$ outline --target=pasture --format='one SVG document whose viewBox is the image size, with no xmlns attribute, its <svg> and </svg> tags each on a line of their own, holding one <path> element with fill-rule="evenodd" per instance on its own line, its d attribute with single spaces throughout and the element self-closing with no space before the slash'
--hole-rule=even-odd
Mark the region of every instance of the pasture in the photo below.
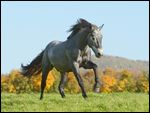
<svg viewBox="0 0 150 113">
<path fill-rule="evenodd" d="M 5 93 L 1 93 L 1 110 L 2 112 L 9 111 L 19 111 L 21 112 L 26 111 L 30 112 L 28 111 L 61 111 L 65 112 L 66 111 L 70 112 L 77 111 L 86 112 L 90 111 L 109 112 L 109 111 L 113 112 L 118 111 L 122 112 L 129 111 L 127 112 L 134 111 L 141 111 L 148 112 L 149 110 L 149 94 L 141 93 L 133 93 L 125 92 L 123 93 L 109 93 L 111 94 L 102 93 L 98 94 L 94 93 L 87 93 L 88 97 L 89 98 L 85 100 L 82 96 L 81 94 L 66 94 L 66 98 L 63 99 L 59 94 L 60 93 L 45 93 L 44 96 L 43 100 L 39 100 L 39 93 L 34 93 L 26 94 L 28 93 L 21 94 Z"/>
</svg>

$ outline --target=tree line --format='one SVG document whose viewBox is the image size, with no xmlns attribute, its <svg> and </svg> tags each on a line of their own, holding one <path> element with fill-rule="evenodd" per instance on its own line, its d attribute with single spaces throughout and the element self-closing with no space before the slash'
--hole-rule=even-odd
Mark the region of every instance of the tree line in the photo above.
<svg viewBox="0 0 150 113">
<path fill-rule="evenodd" d="M 99 92 L 109 93 L 116 92 L 122 92 L 126 91 L 131 92 L 140 92 L 149 93 L 149 73 L 143 71 L 143 72 L 138 73 L 134 72 L 131 70 L 116 70 L 112 68 L 107 68 L 103 71 L 99 71 L 100 84 L 101 86 Z M 32 77 L 26 77 L 21 74 L 20 70 L 13 70 L 8 74 L 2 74 L 1 77 L 1 92 L 18 93 L 35 92 L 40 92 L 41 78 L 41 74 L 30 76 Z M 60 79 L 60 74 L 56 69 L 52 69 L 54 70 L 50 71 L 47 78 L 45 92 L 49 93 L 50 92 L 58 92 L 58 87 Z M 80 93 L 81 91 L 76 79 L 75 78 L 74 74 L 71 72 L 67 74 L 67 81 L 64 88 L 65 92 L 74 93 Z M 94 81 L 94 74 L 92 70 L 89 70 L 85 72 L 81 72 L 81 76 L 83 80 L 86 91 L 89 92 L 93 91 Z"/>
</svg>

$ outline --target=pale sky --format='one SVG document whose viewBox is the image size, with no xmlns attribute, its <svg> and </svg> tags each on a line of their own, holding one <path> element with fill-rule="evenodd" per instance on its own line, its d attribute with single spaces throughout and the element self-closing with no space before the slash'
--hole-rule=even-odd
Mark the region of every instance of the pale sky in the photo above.
<svg viewBox="0 0 150 113">
<path fill-rule="evenodd" d="M 76 23 L 77 19 L 83 18 L 90 22 L 99 26 L 105 24 L 102 30 L 103 38 L 103 44 L 104 54 L 109 55 L 124 57 L 131 59 L 138 60 L 149 60 L 149 2 L 129 2 L 131 1 L 123 2 L 117 2 L 106 1 L 108 2 L 100 1 L 81 1 L 72 1 L 68 2 L 60 1 L 55 2 L 53 1 L 46 2 L 38 1 L 34 2 L 20 1 L 21 2 L 15 1 L 2 1 L 1 4 L 1 73 L 7 73 L 14 69 L 19 69 L 21 64 L 21 63 L 26 64 L 31 62 L 46 46 L 49 42 L 53 40 L 57 40 L 64 41 L 70 33 L 65 32 L 70 28 L 70 26 Z"/>
</svg>

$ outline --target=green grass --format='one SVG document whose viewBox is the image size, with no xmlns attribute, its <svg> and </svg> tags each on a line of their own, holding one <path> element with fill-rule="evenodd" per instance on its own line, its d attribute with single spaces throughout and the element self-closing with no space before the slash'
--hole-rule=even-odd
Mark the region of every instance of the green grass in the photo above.
<svg viewBox="0 0 150 113">
<path fill-rule="evenodd" d="M 27 94 L 15 94 L 5 93 L 1 93 L 1 111 L 47 111 L 81 111 L 85 112 L 90 111 L 111 111 L 113 112 L 118 111 L 122 112 L 127 111 L 149 111 L 149 96 L 148 94 L 136 93 L 132 93 L 124 92 L 126 93 L 121 93 L 103 94 L 105 93 L 98 94 L 92 93 L 88 93 L 88 99 L 86 100 L 82 98 L 81 94 L 66 94 L 66 98 L 64 99 L 61 98 L 59 94 L 54 93 L 46 94 L 45 92 L 43 100 L 39 100 L 39 94 L 33 94 L 35 93 Z"/>
</svg>

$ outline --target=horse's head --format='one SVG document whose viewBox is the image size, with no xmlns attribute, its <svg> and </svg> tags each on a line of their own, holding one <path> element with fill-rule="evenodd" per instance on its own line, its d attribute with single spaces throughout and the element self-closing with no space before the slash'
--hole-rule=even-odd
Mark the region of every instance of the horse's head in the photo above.
<svg viewBox="0 0 150 113">
<path fill-rule="evenodd" d="M 104 24 L 102 26 L 98 27 L 94 25 L 94 27 L 92 24 L 91 29 L 91 30 L 87 38 L 88 38 L 87 41 L 88 45 L 94 52 L 96 57 L 98 57 L 98 58 L 102 56 L 103 55 L 102 42 L 102 37 L 103 37 L 101 33 L 101 30 Z"/>
</svg>

